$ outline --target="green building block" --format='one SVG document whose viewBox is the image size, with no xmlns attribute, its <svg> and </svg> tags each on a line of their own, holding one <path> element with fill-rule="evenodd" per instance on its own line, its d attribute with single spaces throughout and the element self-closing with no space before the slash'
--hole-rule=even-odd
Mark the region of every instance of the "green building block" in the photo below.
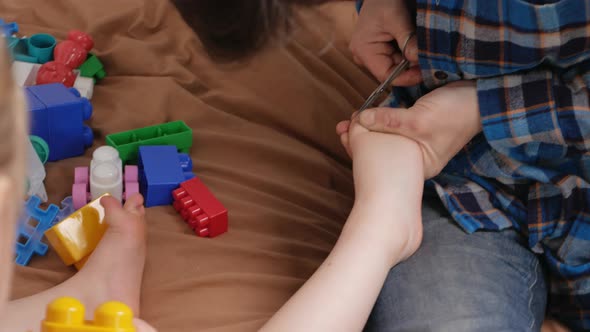
<svg viewBox="0 0 590 332">
<path fill-rule="evenodd" d="M 104 72 L 104 67 L 100 60 L 93 54 L 89 54 L 89 55 L 85 62 L 78 68 L 82 77 L 94 78 L 96 81 L 102 79 L 107 76 L 105 70 Z"/>
<path fill-rule="evenodd" d="M 193 139 L 192 134 L 192 129 L 182 121 L 175 121 L 157 125 L 151 126 L 119 133 L 111 134 L 106 136 L 106 143 L 118 150 L 121 160 L 126 164 L 136 164 L 138 157 L 138 150 L 140 146 L 151 145 L 175 145 L 180 152 L 189 153 L 192 146 Z"/>
</svg>

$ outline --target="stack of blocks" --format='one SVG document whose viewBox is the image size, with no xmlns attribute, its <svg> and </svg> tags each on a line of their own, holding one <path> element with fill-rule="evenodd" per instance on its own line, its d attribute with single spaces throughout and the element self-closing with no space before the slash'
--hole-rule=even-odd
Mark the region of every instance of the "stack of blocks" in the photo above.
<svg viewBox="0 0 590 332">
<path fill-rule="evenodd" d="M 92 131 L 88 126 L 84 125 L 84 121 L 89 120 L 92 114 L 92 106 L 87 98 L 82 98 L 76 89 L 68 88 L 60 83 L 26 87 L 25 91 L 28 102 L 32 127 L 31 134 L 38 136 L 45 140 L 50 148 L 49 161 L 55 161 L 82 155 L 87 147 L 91 146 L 94 138 Z"/>
<path fill-rule="evenodd" d="M 12 74 L 17 85 L 21 87 L 26 87 L 36 85 L 37 76 L 41 65 L 36 63 L 17 61 L 12 62 Z M 75 70 L 74 73 L 76 77 L 73 87 L 79 92 L 80 96 L 90 100 L 93 96 L 94 90 L 94 79 L 82 76 L 79 70 Z"/>
<path fill-rule="evenodd" d="M 178 153 L 176 146 L 143 146 L 139 148 L 139 164 L 138 162 L 139 174 L 140 191 L 144 198 L 146 207 L 162 205 L 168 205 L 172 203 L 172 191 L 180 186 L 181 183 L 194 177 L 192 170 L 192 161 L 189 155 L 184 153 Z"/>
<path fill-rule="evenodd" d="M 108 193 L 120 201 L 126 199 L 132 195 L 139 192 L 138 175 L 138 170 L 137 166 L 129 165 L 125 165 L 125 171 L 123 172 L 122 162 L 117 151 L 113 148 L 109 146 L 103 146 L 96 149 L 93 153 L 93 158 L 89 167 L 75 167 L 75 180 L 72 189 L 74 208 L 78 209 L 85 205 L 91 200 L 95 199 L 106 193 Z"/>
<path fill-rule="evenodd" d="M 106 136 L 106 141 L 108 145 L 114 147 L 118 152 L 123 163 L 137 164 L 138 152 L 140 146 L 161 145 L 174 145 L 181 153 L 189 153 L 193 140 L 192 129 L 182 121 L 174 121 L 166 123 L 118 133 L 112 134 Z"/>
</svg>

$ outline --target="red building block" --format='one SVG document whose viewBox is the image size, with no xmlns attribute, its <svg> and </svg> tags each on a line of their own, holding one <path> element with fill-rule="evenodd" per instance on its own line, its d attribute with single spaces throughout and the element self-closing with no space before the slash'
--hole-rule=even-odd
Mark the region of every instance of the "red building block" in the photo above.
<svg viewBox="0 0 590 332">
<path fill-rule="evenodd" d="M 182 185 L 172 193 L 174 201 L 173 206 L 180 213 L 183 218 L 199 237 L 215 237 L 228 231 L 228 214 L 227 210 L 198 178 L 194 178 L 180 184 Z"/>
</svg>

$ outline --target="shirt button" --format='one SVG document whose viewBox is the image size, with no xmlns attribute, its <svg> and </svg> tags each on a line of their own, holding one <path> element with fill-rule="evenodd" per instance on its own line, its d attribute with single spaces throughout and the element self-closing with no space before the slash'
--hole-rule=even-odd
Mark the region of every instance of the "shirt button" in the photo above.
<svg viewBox="0 0 590 332">
<path fill-rule="evenodd" d="M 446 80 L 448 78 L 448 74 L 446 72 L 442 71 L 436 71 L 434 74 L 435 78 L 439 80 Z"/>
</svg>

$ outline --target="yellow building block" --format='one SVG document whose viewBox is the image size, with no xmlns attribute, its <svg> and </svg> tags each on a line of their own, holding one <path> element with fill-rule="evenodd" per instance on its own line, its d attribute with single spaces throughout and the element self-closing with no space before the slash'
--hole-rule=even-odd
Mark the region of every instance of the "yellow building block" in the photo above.
<svg viewBox="0 0 590 332">
<path fill-rule="evenodd" d="M 85 311 L 84 306 L 76 299 L 68 297 L 63 297 L 53 301 L 47 307 L 45 320 L 41 324 L 41 332 L 135 332 L 136 330 L 133 324 L 133 313 L 129 307 L 122 303 L 114 301 L 105 303 L 96 309 L 93 321 L 84 321 Z"/>
<path fill-rule="evenodd" d="M 100 199 L 108 194 L 107 193 L 78 210 L 68 217 L 45 232 L 45 235 L 50 243 L 64 263 L 68 266 L 77 263 L 79 269 L 85 262 L 87 258 L 97 246 L 108 226 L 105 221 L 105 213 L 104 209 L 100 203 Z"/>
</svg>

